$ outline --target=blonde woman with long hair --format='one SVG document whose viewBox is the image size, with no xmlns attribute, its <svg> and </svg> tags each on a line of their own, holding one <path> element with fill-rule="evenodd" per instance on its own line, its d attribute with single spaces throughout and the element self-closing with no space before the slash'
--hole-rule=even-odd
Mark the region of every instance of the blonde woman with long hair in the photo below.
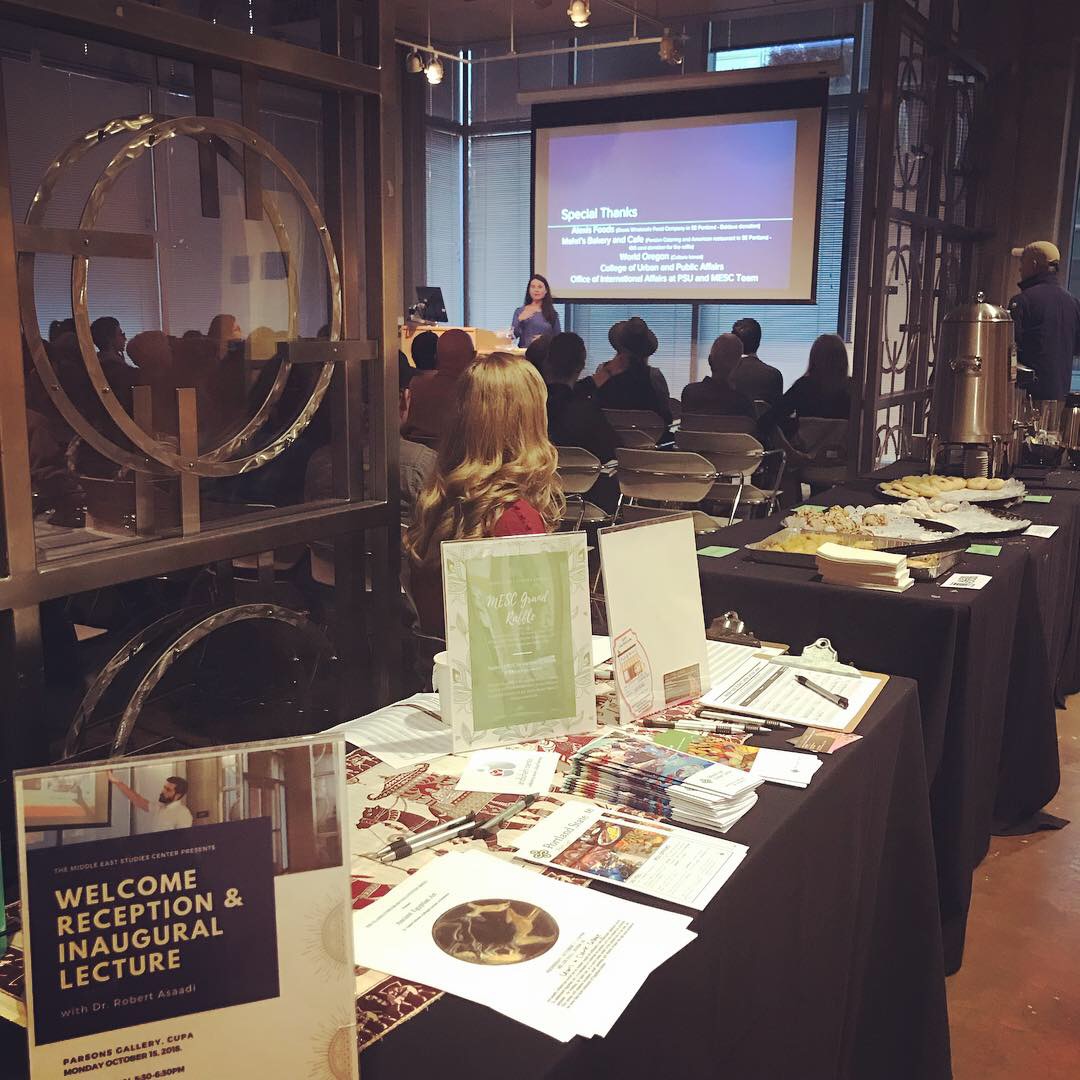
<svg viewBox="0 0 1080 1080">
<path fill-rule="evenodd" d="M 546 386 L 534 366 L 516 357 L 498 352 L 477 358 L 458 378 L 454 414 L 444 431 L 434 475 L 417 500 L 414 523 L 406 533 L 405 546 L 411 569 L 411 593 L 424 633 L 445 637 L 441 573 L 440 544 L 445 540 L 536 534 L 552 531 L 560 519 L 566 504 L 556 472 L 557 453 L 547 436 Z"/>
</svg>

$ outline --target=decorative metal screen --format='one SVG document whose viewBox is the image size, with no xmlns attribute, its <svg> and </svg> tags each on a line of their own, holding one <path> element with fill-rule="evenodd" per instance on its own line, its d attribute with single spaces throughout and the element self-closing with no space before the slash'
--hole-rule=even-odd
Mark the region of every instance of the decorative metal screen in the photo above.
<svg viewBox="0 0 1080 1080">
<path fill-rule="evenodd" d="M 969 137 L 979 107 L 984 78 L 957 54 L 958 7 L 953 0 L 907 0 L 902 4 L 875 5 L 874 56 L 868 107 L 868 137 L 874 144 L 867 156 L 855 336 L 856 376 L 862 392 L 858 465 L 863 471 L 912 452 L 914 438 L 925 434 L 926 414 L 941 319 L 968 295 L 974 245 L 983 235 L 976 226 L 977 196 Z"/>
</svg>

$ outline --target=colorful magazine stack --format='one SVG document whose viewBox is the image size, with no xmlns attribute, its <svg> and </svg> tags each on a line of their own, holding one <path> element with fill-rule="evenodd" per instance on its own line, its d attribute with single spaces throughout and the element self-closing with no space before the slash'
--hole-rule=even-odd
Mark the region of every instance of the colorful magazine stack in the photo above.
<svg viewBox="0 0 1080 1080">
<path fill-rule="evenodd" d="M 571 756 L 569 773 L 564 781 L 563 791 L 607 802 L 618 803 L 636 810 L 659 814 L 676 822 L 689 824 L 724 833 L 753 806 L 757 799 L 756 790 L 763 780 L 740 770 L 659 745 L 647 737 L 623 732 L 612 732 L 598 738 Z"/>
</svg>

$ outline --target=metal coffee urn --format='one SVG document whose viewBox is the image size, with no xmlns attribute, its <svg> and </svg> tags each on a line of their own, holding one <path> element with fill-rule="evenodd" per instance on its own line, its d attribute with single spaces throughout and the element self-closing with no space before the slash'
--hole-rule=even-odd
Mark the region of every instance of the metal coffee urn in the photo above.
<svg viewBox="0 0 1080 1080">
<path fill-rule="evenodd" d="M 1013 433 L 1012 402 L 1015 356 L 1013 322 L 1007 310 L 987 302 L 980 291 L 973 303 L 960 305 L 945 316 L 941 326 L 937 359 L 934 370 L 930 418 L 930 471 L 970 476 L 999 476 L 1005 467 L 1007 445 Z"/>
</svg>

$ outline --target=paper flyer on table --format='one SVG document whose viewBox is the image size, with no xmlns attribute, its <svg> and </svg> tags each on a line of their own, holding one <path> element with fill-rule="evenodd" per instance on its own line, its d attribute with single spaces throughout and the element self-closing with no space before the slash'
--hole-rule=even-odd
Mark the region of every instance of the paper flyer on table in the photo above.
<svg viewBox="0 0 1080 1080">
<path fill-rule="evenodd" d="M 542 876 L 480 852 L 444 854 L 368 906 L 354 912 L 355 963 L 450 992 L 488 1007 L 565 1042 L 577 1035 L 606 1035 L 650 973 L 695 938 L 687 918 Z"/>
<path fill-rule="evenodd" d="M 733 714 L 755 716 L 833 730 L 845 730 L 860 717 L 867 705 L 880 690 L 883 679 L 869 675 L 849 676 L 770 663 L 767 657 L 754 654 L 735 666 L 701 699 L 703 703 Z M 848 699 L 848 707 L 842 708 L 797 682 L 796 675 L 804 675 L 823 688 Z"/>
<path fill-rule="evenodd" d="M 451 754 L 451 734 L 449 726 L 439 718 L 440 699 L 438 694 L 418 693 L 411 697 L 332 728 L 328 732 L 342 732 L 349 743 L 362 748 L 394 768 L 405 768 L 415 764 L 433 760 Z"/>
<path fill-rule="evenodd" d="M 699 697 L 711 685 L 692 515 L 679 513 L 658 520 L 599 530 L 599 542 L 621 723 L 640 719 L 669 705 Z"/>
<path fill-rule="evenodd" d="M 743 845 L 664 824 L 606 810 L 594 804 L 567 803 L 514 840 L 521 858 L 611 883 L 698 910 L 703 909 L 734 872 L 749 850 Z"/>
<path fill-rule="evenodd" d="M 33 1080 L 99 1074 L 117 1080 L 172 1076 L 249 1078 L 319 1076 L 356 1077 L 355 978 L 351 961 L 350 882 L 345 822 L 344 741 L 340 736 L 319 736 L 15 773 L 30 1061 Z"/>
<path fill-rule="evenodd" d="M 553 752 L 498 748 L 473 752 L 468 758 L 456 789 L 522 795 L 548 792 L 551 788 L 559 761 L 559 753 Z"/>
<path fill-rule="evenodd" d="M 442 717 L 451 728 L 454 752 L 518 743 L 537 737 L 584 732 L 597 726 L 586 537 L 581 533 L 551 534 L 443 542 L 441 546 L 449 676 L 449 716 Z"/>
</svg>

